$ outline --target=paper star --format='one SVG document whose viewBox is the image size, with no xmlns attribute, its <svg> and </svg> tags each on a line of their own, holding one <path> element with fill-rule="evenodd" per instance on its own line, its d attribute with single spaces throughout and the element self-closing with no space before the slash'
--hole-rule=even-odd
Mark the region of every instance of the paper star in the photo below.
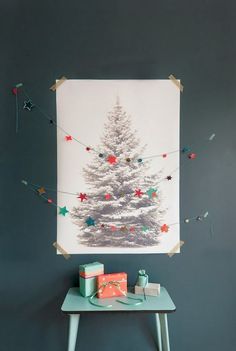
<svg viewBox="0 0 236 351">
<path fill-rule="evenodd" d="M 139 158 L 138 161 L 140 163 L 143 161 L 142 158 Z"/>
<path fill-rule="evenodd" d="M 157 190 L 158 189 L 150 188 L 149 188 L 146 193 L 147 193 L 150 199 L 157 196 L 156 192 Z"/>
<path fill-rule="evenodd" d="M 18 89 L 15 87 L 13 87 L 12 90 L 12 94 L 16 96 L 18 92 Z"/>
<path fill-rule="evenodd" d="M 41 195 L 45 194 L 46 192 L 44 188 L 45 187 L 39 187 L 41 188 L 37 189 L 38 194 Z"/>
<path fill-rule="evenodd" d="M 106 195 L 105 193 L 105 199 L 108 200 L 111 198 L 111 194 L 107 193 Z"/>
<path fill-rule="evenodd" d="M 171 177 L 170 175 L 165 178 L 169 181 L 172 179 L 172 175 Z"/>
<path fill-rule="evenodd" d="M 48 198 L 47 201 L 49 203 L 53 203 L 52 199 Z"/>
<path fill-rule="evenodd" d="M 127 230 L 127 227 L 125 226 L 123 226 L 119 229 L 123 232 Z"/>
<path fill-rule="evenodd" d="M 190 151 L 190 148 L 188 147 L 183 147 L 181 151 L 183 152 L 181 153 L 185 153 Z"/>
<path fill-rule="evenodd" d="M 189 223 L 190 221 L 190 219 L 186 218 L 184 221 L 185 223 Z"/>
<path fill-rule="evenodd" d="M 95 221 L 92 217 L 88 217 L 86 220 L 87 227 L 88 226 L 95 226 Z"/>
<path fill-rule="evenodd" d="M 163 158 L 166 158 L 167 156 L 166 152 L 165 154 L 162 155 Z"/>
<path fill-rule="evenodd" d="M 116 231 L 117 229 L 115 225 L 112 225 L 110 226 L 112 231 Z"/>
<path fill-rule="evenodd" d="M 86 151 L 90 151 L 92 149 L 90 147 L 86 147 Z"/>
<path fill-rule="evenodd" d="M 126 158 L 126 162 L 130 162 L 132 160 L 129 158 L 130 157 Z"/>
<path fill-rule="evenodd" d="M 145 232 L 149 230 L 150 229 L 146 226 L 143 226 L 142 229 L 143 232 Z"/>
<path fill-rule="evenodd" d="M 59 207 L 59 214 L 63 215 L 64 216 L 69 212 L 66 207 L 66 206 L 62 207 Z"/>
<path fill-rule="evenodd" d="M 140 190 L 142 189 L 136 189 L 135 192 L 135 196 L 139 197 L 140 198 L 144 193 Z"/>
<path fill-rule="evenodd" d="M 133 226 L 131 226 L 129 230 L 131 231 L 129 232 L 134 232 L 135 231 L 135 227 Z"/>
<path fill-rule="evenodd" d="M 165 224 L 164 223 L 161 227 L 161 232 L 168 232 L 169 228 L 169 226 Z"/>
<path fill-rule="evenodd" d="M 80 195 L 76 198 L 78 198 L 82 201 L 80 202 L 83 202 L 83 200 L 87 200 L 87 195 L 84 193 L 80 193 Z"/>
<path fill-rule="evenodd" d="M 30 111 L 36 106 L 30 101 L 32 100 L 30 100 L 24 101 L 24 104 L 23 109 L 28 109 L 26 110 Z"/>
<path fill-rule="evenodd" d="M 104 157 L 104 154 L 100 153 L 99 152 L 99 157 L 102 158 Z"/>
<path fill-rule="evenodd" d="M 190 153 L 188 156 L 189 159 L 195 159 L 196 158 L 196 154 L 194 153 Z"/>
<path fill-rule="evenodd" d="M 103 224 L 101 224 L 101 228 L 104 228 L 106 226 Z"/>
<path fill-rule="evenodd" d="M 66 135 L 65 138 L 66 141 L 72 141 L 72 136 L 70 135 Z"/>
<path fill-rule="evenodd" d="M 117 163 L 117 159 L 114 155 L 110 155 L 107 157 L 107 161 L 111 164 L 116 164 Z"/>
</svg>

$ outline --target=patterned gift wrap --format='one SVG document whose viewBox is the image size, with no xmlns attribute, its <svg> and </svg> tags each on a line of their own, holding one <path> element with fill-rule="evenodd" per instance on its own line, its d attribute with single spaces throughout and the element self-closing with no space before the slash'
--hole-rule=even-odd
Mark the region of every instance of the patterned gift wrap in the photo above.
<svg viewBox="0 0 236 351">
<path fill-rule="evenodd" d="M 100 298 L 124 296 L 127 294 L 127 274 L 123 272 L 119 273 L 107 274 L 99 275 L 97 278 L 97 291 L 98 289 L 97 297 Z"/>
</svg>

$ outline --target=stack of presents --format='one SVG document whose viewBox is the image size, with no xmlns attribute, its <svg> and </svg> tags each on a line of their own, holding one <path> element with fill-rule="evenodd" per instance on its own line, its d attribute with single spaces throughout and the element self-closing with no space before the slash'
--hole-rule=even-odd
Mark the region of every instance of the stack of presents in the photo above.
<svg viewBox="0 0 236 351">
<path fill-rule="evenodd" d="M 127 294 L 127 274 L 124 272 L 108 274 L 104 274 L 104 265 L 99 262 L 95 262 L 79 266 L 80 290 L 81 295 L 85 297 L 97 296 L 98 298 L 102 298 L 124 296 Z M 144 270 L 140 270 L 138 273 L 138 276 L 134 291 L 136 294 L 141 295 L 146 294 L 144 295 L 157 296 L 160 292 L 160 284 L 148 283 L 148 277 Z"/>
</svg>

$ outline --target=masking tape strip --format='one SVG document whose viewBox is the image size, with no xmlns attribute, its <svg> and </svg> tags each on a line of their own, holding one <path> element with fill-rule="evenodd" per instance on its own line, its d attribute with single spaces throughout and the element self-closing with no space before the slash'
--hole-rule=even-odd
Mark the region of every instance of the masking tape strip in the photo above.
<svg viewBox="0 0 236 351">
<path fill-rule="evenodd" d="M 54 242 L 53 245 L 56 249 L 57 248 L 58 251 L 63 255 L 65 259 L 69 259 L 70 257 L 70 255 L 56 242 Z"/>
<path fill-rule="evenodd" d="M 168 78 L 179 88 L 182 93 L 184 88 L 183 85 L 172 75 L 170 75 Z"/>
<path fill-rule="evenodd" d="M 50 87 L 50 90 L 55 91 L 56 91 L 57 88 L 62 84 L 63 84 L 65 80 L 66 80 L 68 79 L 64 76 L 62 77 L 54 84 Z"/>
<path fill-rule="evenodd" d="M 178 249 L 180 249 L 181 245 L 182 247 L 184 243 L 184 241 L 179 241 L 181 242 L 177 243 L 167 255 L 170 257 L 171 257 L 175 254 Z"/>
</svg>

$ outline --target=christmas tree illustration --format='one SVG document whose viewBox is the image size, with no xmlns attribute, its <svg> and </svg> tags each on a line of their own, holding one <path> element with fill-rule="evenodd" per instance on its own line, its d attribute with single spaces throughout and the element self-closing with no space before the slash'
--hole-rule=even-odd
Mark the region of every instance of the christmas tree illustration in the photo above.
<svg viewBox="0 0 236 351">
<path fill-rule="evenodd" d="M 86 183 L 88 184 L 89 191 L 85 194 L 80 194 L 79 199 L 78 206 L 74 207 L 71 214 L 74 224 L 78 226 L 79 232 L 78 237 L 79 243 L 91 247 L 144 247 L 157 245 L 159 241 L 160 225 L 164 212 L 161 208 L 161 196 L 159 188 L 160 174 L 150 174 L 150 161 L 142 160 L 141 156 L 145 150 L 145 146 L 141 147 L 140 142 L 137 136 L 137 131 L 132 130 L 131 121 L 117 99 L 116 103 L 112 111 L 108 115 L 107 121 L 104 126 L 104 131 L 100 144 L 97 148 L 92 157 L 91 163 L 85 166 L 83 170 Z"/>
</svg>

